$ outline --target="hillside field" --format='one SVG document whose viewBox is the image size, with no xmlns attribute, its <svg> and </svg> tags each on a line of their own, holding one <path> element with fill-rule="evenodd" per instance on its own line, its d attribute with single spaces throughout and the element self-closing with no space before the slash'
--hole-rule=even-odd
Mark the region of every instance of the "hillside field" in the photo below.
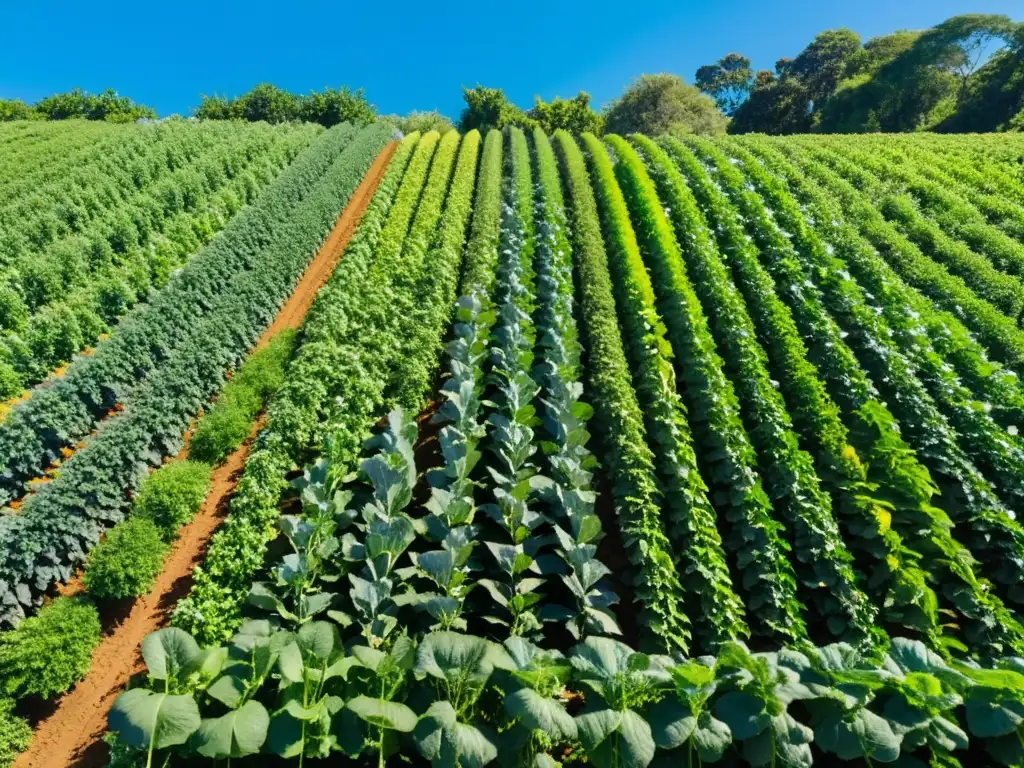
<svg viewBox="0 0 1024 768">
<path fill-rule="evenodd" d="M 0 123 L 0 737 L 0 765 L 95 764 L 105 714 L 113 766 L 270 765 L 598 766 L 1024 766 L 1024 405 L 1024 135 L 620 136 L 520 130 L 401 134 L 392 127 L 178 121 L 132 126 L 69 121 Z"/>
</svg>

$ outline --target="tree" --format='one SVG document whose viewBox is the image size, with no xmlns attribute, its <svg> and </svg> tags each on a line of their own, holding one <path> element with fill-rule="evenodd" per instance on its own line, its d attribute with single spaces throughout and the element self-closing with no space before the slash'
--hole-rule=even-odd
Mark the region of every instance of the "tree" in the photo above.
<svg viewBox="0 0 1024 768">
<path fill-rule="evenodd" d="M 299 116 L 302 120 L 318 123 L 328 128 L 343 122 L 349 122 L 359 125 L 374 123 L 376 115 L 374 107 L 367 100 L 362 89 L 352 91 L 345 85 L 338 89 L 326 88 L 321 92 L 313 92 L 299 99 Z"/>
<path fill-rule="evenodd" d="M 639 133 L 655 136 L 667 133 L 715 135 L 724 133 L 728 121 L 719 111 L 713 99 L 702 93 L 695 87 L 687 85 L 680 76 L 666 74 L 644 74 L 633 82 L 622 95 L 607 107 L 605 113 L 605 128 L 607 132 L 621 134 Z"/>
<path fill-rule="evenodd" d="M 527 117 L 536 121 L 546 133 L 551 134 L 561 128 L 575 135 L 589 132 L 600 136 L 603 132 L 603 118 L 590 107 L 590 95 L 582 90 L 572 99 L 562 99 L 557 97 L 547 104 L 536 96 L 534 107 L 527 113 Z"/>
<path fill-rule="evenodd" d="M 966 97 L 969 80 L 991 55 L 993 43 L 1000 42 L 1005 46 L 1012 44 L 1018 25 L 1003 15 L 979 14 L 965 14 L 948 19 L 922 35 L 915 47 L 923 63 L 932 65 L 957 77 L 959 82 L 958 101 Z"/>
<path fill-rule="evenodd" d="M 442 135 L 455 128 L 453 122 L 446 116 L 441 114 L 435 110 L 427 112 L 421 111 L 412 111 L 407 116 L 393 115 L 381 116 L 380 120 L 393 125 L 404 134 L 415 132 L 425 133 L 434 130 L 438 131 Z"/>
<path fill-rule="evenodd" d="M 729 53 L 714 64 L 701 66 L 697 71 L 695 81 L 697 87 L 714 98 L 720 110 L 727 115 L 732 115 L 749 94 L 754 84 L 754 75 L 749 58 L 737 53 Z"/>
<path fill-rule="evenodd" d="M 478 85 L 474 88 L 462 88 L 466 106 L 461 114 L 459 122 L 459 130 L 463 132 L 476 129 L 483 134 L 494 128 L 501 129 L 508 125 L 515 125 L 525 128 L 531 128 L 537 123 L 531 119 L 518 107 L 511 103 L 501 88 L 488 88 Z"/>
<path fill-rule="evenodd" d="M 35 116 L 48 120 L 81 119 L 114 122 L 133 122 L 141 118 L 155 119 L 157 115 L 151 107 L 135 103 L 131 98 L 121 96 L 114 90 L 109 88 L 96 95 L 86 92 L 79 88 L 74 88 L 70 91 L 51 95 L 35 103 L 31 108 Z"/>
<path fill-rule="evenodd" d="M 211 97 L 204 96 L 194 115 L 200 119 L 230 119 L 276 123 L 295 121 L 315 122 L 328 127 L 344 122 L 350 122 L 360 125 L 372 123 L 376 118 L 375 108 L 366 98 L 362 89 L 351 90 L 347 85 L 337 89 L 327 87 L 322 92 L 312 91 L 307 95 L 296 95 L 269 83 L 260 83 L 248 92 L 234 99 L 230 99 L 215 95 Z"/>
<path fill-rule="evenodd" d="M 0 122 L 31 119 L 39 117 L 38 113 L 34 112 L 29 105 L 22 101 L 17 99 L 0 99 Z"/>
<path fill-rule="evenodd" d="M 785 75 L 799 78 L 811 101 L 818 107 L 834 93 L 840 80 L 844 78 L 848 65 L 861 46 L 860 37 L 851 30 L 843 28 L 819 33 L 809 45 L 793 60 L 786 70 Z"/>
<path fill-rule="evenodd" d="M 811 101 L 808 92 L 798 77 L 784 76 L 769 80 L 765 79 L 766 84 L 753 90 L 748 98 L 734 114 L 728 128 L 730 133 L 747 133 L 754 132 L 775 135 L 784 135 L 809 132 L 812 126 Z"/>
</svg>

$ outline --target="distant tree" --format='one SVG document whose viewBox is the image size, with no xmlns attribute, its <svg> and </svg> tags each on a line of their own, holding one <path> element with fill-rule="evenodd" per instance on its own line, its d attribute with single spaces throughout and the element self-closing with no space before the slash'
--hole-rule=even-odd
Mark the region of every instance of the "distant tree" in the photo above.
<svg viewBox="0 0 1024 768">
<path fill-rule="evenodd" d="M 346 85 L 338 89 L 325 88 L 322 92 L 314 92 L 299 99 L 299 118 L 311 122 L 315 122 L 328 127 L 344 122 L 350 122 L 356 124 L 368 124 L 374 122 L 376 115 L 374 107 L 367 100 L 362 89 L 350 90 Z"/>
<path fill-rule="evenodd" d="M 724 133 L 728 120 L 719 111 L 713 99 L 692 86 L 686 84 L 680 76 L 666 74 L 644 74 L 633 82 L 620 97 L 607 107 L 605 113 L 605 130 L 610 133 L 627 134 L 635 132 L 655 136 L 667 133 L 715 135 Z"/>
<path fill-rule="evenodd" d="M 271 123 L 278 123 L 298 120 L 300 116 L 299 105 L 299 100 L 297 96 L 270 83 L 260 83 L 238 99 L 237 110 L 241 117 L 249 122 L 264 121 Z"/>
<path fill-rule="evenodd" d="M 809 132 L 812 125 L 809 93 L 797 77 L 783 76 L 769 80 L 765 77 L 765 85 L 754 89 L 748 98 L 733 115 L 728 127 L 729 133 L 747 133 L 754 132 L 775 135 L 784 135 Z"/>
<path fill-rule="evenodd" d="M 405 135 L 417 131 L 423 133 L 435 130 L 443 135 L 449 131 L 454 130 L 455 126 L 450 119 L 435 110 L 427 112 L 421 111 L 412 111 L 407 116 L 393 115 L 380 116 L 379 120 L 392 124 Z"/>
<path fill-rule="evenodd" d="M 1018 26 L 1005 15 L 967 14 L 950 18 L 923 34 L 914 46 L 922 62 L 957 76 L 959 82 L 958 100 L 962 100 L 967 94 L 968 82 L 992 53 L 992 45 L 997 42 L 1007 45 L 1012 44 Z"/>
<path fill-rule="evenodd" d="M 994 53 L 991 58 L 974 73 L 969 80 L 966 93 L 958 95 L 956 111 L 936 126 L 934 130 L 946 132 L 985 132 L 999 130 L 1021 130 L 1024 125 L 1024 24 L 1019 24 L 1018 29 L 1005 48 Z"/>
<path fill-rule="evenodd" d="M 754 75 L 749 58 L 737 53 L 729 53 L 714 64 L 701 66 L 696 72 L 695 83 L 698 88 L 713 97 L 720 110 L 727 115 L 732 115 L 749 94 L 754 84 Z"/>
<path fill-rule="evenodd" d="M 508 125 L 515 125 L 526 128 L 531 128 L 537 123 L 531 119 L 518 107 L 509 101 L 501 88 L 488 88 L 478 85 L 474 88 L 463 88 L 463 94 L 466 106 L 460 116 L 458 127 L 463 132 L 476 129 L 483 133 L 494 128 L 501 129 Z"/>
<path fill-rule="evenodd" d="M 37 113 L 33 111 L 29 105 L 22 101 L 17 99 L 0 99 L 0 122 L 18 120 L 37 119 L 40 117 Z"/>
<path fill-rule="evenodd" d="M 338 89 L 326 88 L 322 92 L 313 91 L 306 95 L 293 94 L 269 83 L 261 83 L 235 99 L 230 99 L 215 95 L 211 97 L 203 96 L 195 114 L 198 119 L 231 119 L 277 123 L 297 121 L 315 122 L 328 127 L 347 121 L 357 124 L 370 124 L 376 119 L 375 107 L 369 103 L 361 89 L 352 90 L 345 86 Z"/>
<path fill-rule="evenodd" d="M 775 73 L 769 70 L 760 70 L 755 73 L 752 90 L 767 88 L 775 81 Z"/>
<path fill-rule="evenodd" d="M 783 57 L 775 61 L 774 69 L 777 76 L 781 77 L 789 73 L 793 63 L 793 58 Z"/>
<path fill-rule="evenodd" d="M 31 114 L 26 114 L 24 110 L 26 106 L 21 102 L 4 102 L 12 106 L 6 108 L 0 107 L 0 120 L 37 118 L 49 120 L 82 119 L 113 122 L 132 122 L 141 118 L 155 119 L 157 115 L 151 107 L 135 103 L 131 98 L 121 96 L 115 91 L 109 88 L 96 95 L 86 92 L 79 88 L 75 88 L 70 91 L 51 95 L 42 99 L 29 107 Z"/>
<path fill-rule="evenodd" d="M 851 60 L 860 49 L 861 43 L 859 36 L 851 30 L 843 28 L 819 33 L 814 39 L 791 63 L 787 68 L 785 74 L 792 77 L 797 77 L 806 90 L 811 101 L 818 107 L 834 93 L 839 82 L 845 76 L 847 68 Z"/>
<path fill-rule="evenodd" d="M 233 108 L 233 104 L 228 98 L 216 95 L 212 96 L 202 95 L 200 105 L 195 111 L 195 117 L 201 120 L 214 119 L 226 120 L 229 119 L 241 119 L 241 115 Z"/>
<path fill-rule="evenodd" d="M 602 135 L 604 119 L 590 107 L 590 94 L 580 91 L 573 99 L 562 99 L 557 97 L 546 103 L 536 96 L 534 107 L 526 113 L 528 118 L 535 120 L 546 133 L 550 134 L 561 128 L 575 135 L 587 132 Z"/>
<path fill-rule="evenodd" d="M 847 65 L 846 75 L 847 79 L 864 74 L 872 74 L 908 51 L 923 33 L 919 31 L 900 30 L 893 33 L 869 39 L 850 59 Z"/>
</svg>

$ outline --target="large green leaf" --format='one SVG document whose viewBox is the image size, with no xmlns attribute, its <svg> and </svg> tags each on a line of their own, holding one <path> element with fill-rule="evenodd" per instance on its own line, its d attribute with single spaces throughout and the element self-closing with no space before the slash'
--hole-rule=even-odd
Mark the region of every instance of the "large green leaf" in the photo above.
<svg viewBox="0 0 1024 768">
<path fill-rule="evenodd" d="M 761 700 L 748 694 L 736 691 L 731 691 L 722 696 L 718 701 L 715 708 L 715 713 L 718 718 L 726 723 L 736 740 L 741 741 L 751 738 L 766 729 L 771 721 L 771 717 L 765 709 L 764 704 Z"/>
<path fill-rule="evenodd" d="M 902 737 L 894 732 L 889 722 L 884 718 L 863 707 L 851 712 L 846 712 L 836 704 L 818 723 L 814 729 L 815 743 L 823 750 L 834 754 L 842 760 L 852 760 L 863 757 L 882 762 L 890 762 L 899 757 Z"/>
<path fill-rule="evenodd" d="M 505 696 L 504 705 L 506 713 L 511 717 L 519 717 L 526 727 L 542 731 L 550 737 L 557 740 L 562 739 L 569 741 L 576 739 L 577 728 L 574 721 L 561 702 L 544 696 L 530 688 L 523 688 Z"/>
<path fill-rule="evenodd" d="M 150 676 L 158 680 L 176 681 L 180 675 L 200 654 L 200 649 L 194 638 L 183 630 L 173 627 L 167 627 L 148 634 L 142 642 L 142 654 Z"/>
<path fill-rule="evenodd" d="M 331 622 L 315 621 L 303 625 L 297 633 L 298 644 L 304 652 L 311 654 L 321 661 L 329 659 L 336 649 L 341 649 L 341 641 L 337 626 Z"/>
<path fill-rule="evenodd" d="M 216 759 L 242 757 L 259 752 L 268 735 L 269 715 L 261 703 L 249 700 L 240 708 L 218 718 L 203 720 L 199 729 L 193 737 L 193 742 L 198 753 L 206 757 Z"/>
<path fill-rule="evenodd" d="M 813 731 L 785 712 L 771 719 L 770 726 L 742 743 L 742 755 L 754 767 L 765 765 L 784 765 L 788 768 L 810 768 L 813 764 L 813 757 L 809 746 L 814 736 Z"/>
<path fill-rule="evenodd" d="M 446 680 L 466 678 L 478 683 L 486 682 L 494 668 L 511 669 L 514 665 L 506 650 L 495 643 L 479 637 L 444 631 L 429 633 L 418 648 L 414 670 L 417 675 L 427 675 Z"/>
<path fill-rule="evenodd" d="M 347 702 L 346 707 L 366 722 L 382 728 L 408 733 L 413 731 L 417 723 L 417 717 L 414 711 L 404 704 L 360 695 Z"/>
<path fill-rule="evenodd" d="M 184 743 L 200 727 L 201 721 L 198 707 L 192 696 L 157 693 L 138 687 L 120 694 L 114 703 L 108 715 L 108 726 L 127 744 L 142 749 L 160 749 Z"/>
<path fill-rule="evenodd" d="M 621 712 L 605 709 L 580 715 L 576 719 L 579 737 L 592 763 L 600 768 L 645 768 L 653 759 L 656 749 L 650 726 L 639 714 L 631 710 Z"/>
<path fill-rule="evenodd" d="M 998 691 L 990 688 L 976 687 L 969 692 L 966 698 L 965 707 L 968 728 L 973 735 L 983 738 L 991 738 L 1010 734 L 1016 732 L 1024 720 L 1024 703 L 1017 699 L 1002 694 Z"/>
<path fill-rule="evenodd" d="M 421 718 L 414 731 L 414 739 L 422 755 L 438 767 L 480 768 L 497 757 L 497 749 L 494 742 L 496 737 L 475 726 L 460 722 L 452 705 L 446 701 L 435 701 Z"/>
</svg>

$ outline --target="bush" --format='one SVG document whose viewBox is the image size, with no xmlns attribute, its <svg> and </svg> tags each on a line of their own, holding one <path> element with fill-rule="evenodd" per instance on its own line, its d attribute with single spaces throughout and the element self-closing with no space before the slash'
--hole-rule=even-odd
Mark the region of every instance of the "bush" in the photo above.
<svg viewBox="0 0 1024 768">
<path fill-rule="evenodd" d="M 148 592 L 161 569 L 168 548 L 162 537 L 161 531 L 151 519 L 136 517 L 119 523 L 109 530 L 103 540 L 91 550 L 85 569 L 83 582 L 90 594 L 98 598 L 117 599 L 137 596 Z"/>
<path fill-rule="evenodd" d="M 18 699 L 35 694 L 47 699 L 66 691 L 83 678 L 89 668 L 93 650 L 99 642 L 101 630 L 98 614 L 92 603 L 81 597 L 61 597 L 44 606 L 35 617 L 26 619 L 14 630 L 0 636 L 0 693 Z"/>
<path fill-rule="evenodd" d="M 15 701 L 6 699 L 0 699 L 0 768 L 8 768 L 13 764 L 16 757 L 27 748 L 31 738 L 32 730 L 27 721 L 13 712 Z"/>
<path fill-rule="evenodd" d="M 134 517 L 148 519 L 160 529 L 165 540 L 173 538 L 180 527 L 191 520 L 200 507 L 208 490 L 211 468 L 204 463 L 189 460 L 166 464 L 153 472 L 143 481 L 134 503 Z"/>
</svg>

